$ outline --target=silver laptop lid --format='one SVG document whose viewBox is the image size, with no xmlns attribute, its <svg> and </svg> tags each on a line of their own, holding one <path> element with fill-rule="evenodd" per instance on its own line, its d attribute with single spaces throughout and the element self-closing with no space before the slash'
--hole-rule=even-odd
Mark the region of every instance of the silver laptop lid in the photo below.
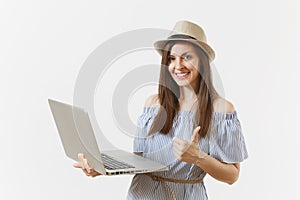
<svg viewBox="0 0 300 200">
<path fill-rule="evenodd" d="M 72 159 L 76 161 L 78 160 L 78 153 L 83 153 L 91 166 L 93 166 L 95 170 L 102 174 L 107 174 L 101 159 L 101 155 L 98 147 L 88 115 L 84 110 L 70 105 L 66 104 L 50 99 L 48 99 L 49 104 L 57 127 L 64 149 L 67 156 Z"/>
</svg>

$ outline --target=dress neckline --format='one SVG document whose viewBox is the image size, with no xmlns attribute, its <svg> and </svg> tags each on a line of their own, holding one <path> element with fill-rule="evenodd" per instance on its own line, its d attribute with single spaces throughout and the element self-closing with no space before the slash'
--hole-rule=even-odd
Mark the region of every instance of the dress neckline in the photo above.
<svg viewBox="0 0 300 200">
<path fill-rule="evenodd" d="M 218 118 L 232 119 L 232 118 L 236 117 L 237 113 L 235 110 L 232 112 L 227 113 L 221 112 L 215 112 L 214 110 L 213 115 L 213 117 Z M 195 111 L 189 110 L 179 110 L 178 113 L 179 116 L 193 116 L 195 113 Z M 157 111 L 158 113 L 160 107 L 144 107 L 144 113 L 150 112 L 151 114 L 151 112 L 157 114 Z"/>
</svg>

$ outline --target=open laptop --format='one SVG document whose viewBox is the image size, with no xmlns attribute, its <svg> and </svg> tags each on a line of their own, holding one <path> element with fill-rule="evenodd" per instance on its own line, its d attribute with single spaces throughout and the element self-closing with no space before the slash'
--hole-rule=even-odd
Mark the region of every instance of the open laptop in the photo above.
<svg viewBox="0 0 300 200">
<path fill-rule="evenodd" d="M 157 171 L 164 171 L 169 169 L 167 167 L 159 163 L 143 157 L 121 150 L 100 151 L 93 130 L 88 113 L 83 109 L 53 100 L 48 99 L 49 103 L 65 152 L 68 157 L 76 161 L 78 160 L 78 153 L 83 153 L 91 166 L 98 172 L 104 175 L 134 174 L 139 173 L 145 173 Z"/>
</svg>

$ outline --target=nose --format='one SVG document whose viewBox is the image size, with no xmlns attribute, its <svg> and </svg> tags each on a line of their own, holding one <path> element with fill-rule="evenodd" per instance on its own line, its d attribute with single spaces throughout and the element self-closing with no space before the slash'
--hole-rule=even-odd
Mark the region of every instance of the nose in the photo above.
<svg viewBox="0 0 300 200">
<path fill-rule="evenodd" d="M 177 57 L 175 61 L 175 68 L 177 69 L 181 69 L 185 66 L 183 66 L 181 57 Z"/>
</svg>

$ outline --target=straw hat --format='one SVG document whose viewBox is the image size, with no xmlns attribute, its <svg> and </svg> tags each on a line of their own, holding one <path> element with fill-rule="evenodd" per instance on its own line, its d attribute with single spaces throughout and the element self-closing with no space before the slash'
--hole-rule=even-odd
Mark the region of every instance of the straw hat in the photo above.
<svg viewBox="0 0 300 200">
<path fill-rule="evenodd" d="M 199 26 L 198 25 L 188 21 L 180 21 L 175 24 L 175 25 L 172 31 L 166 40 L 160 40 L 155 42 L 154 45 L 155 49 L 157 50 L 160 55 L 162 55 L 162 51 L 164 48 L 165 44 L 169 41 L 186 41 L 194 44 L 198 46 L 205 51 L 208 56 L 210 61 L 214 61 L 215 55 L 214 51 L 207 43 L 207 41 L 205 33 L 203 29 Z"/>
</svg>

